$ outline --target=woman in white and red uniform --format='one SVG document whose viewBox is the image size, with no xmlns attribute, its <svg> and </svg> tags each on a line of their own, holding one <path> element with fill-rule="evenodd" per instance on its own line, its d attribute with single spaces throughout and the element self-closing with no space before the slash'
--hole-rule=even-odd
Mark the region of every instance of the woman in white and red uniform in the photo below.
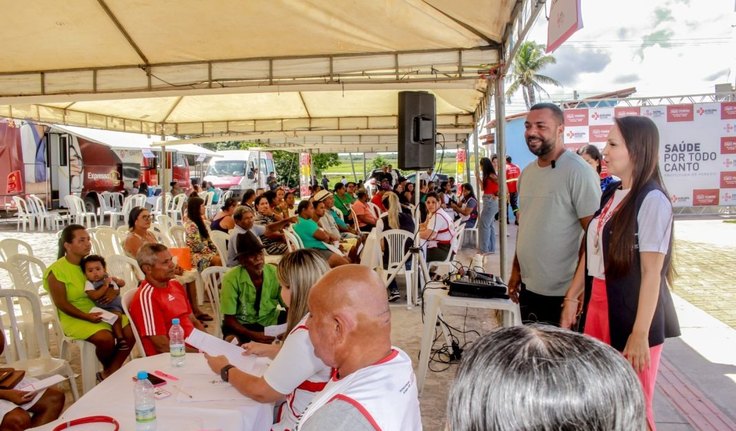
<svg viewBox="0 0 736 431">
<path fill-rule="evenodd" d="M 426 198 L 426 204 L 428 212 L 428 220 L 424 223 L 420 224 L 419 234 L 420 238 L 427 241 L 427 248 L 426 261 L 444 261 L 451 251 L 454 229 L 453 221 L 447 213 L 441 209 L 440 201 L 437 193 L 429 192 Z"/>
<path fill-rule="evenodd" d="M 315 356 L 314 349 L 309 337 L 309 330 L 305 323 L 308 316 L 307 300 L 310 288 L 329 268 L 328 263 L 313 250 L 303 249 L 285 255 L 279 263 L 277 275 L 281 286 L 281 296 L 288 308 L 287 325 L 287 335 L 282 344 L 265 344 L 252 342 L 242 345 L 245 351 L 253 355 L 270 357 L 274 360 L 261 378 L 232 367 L 224 356 L 206 356 L 210 368 L 231 384 L 241 393 L 259 402 L 276 402 L 287 398 L 279 408 L 272 431 L 292 430 L 316 393 L 320 392 L 330 379 L 331 369 Z"/>
</svg>

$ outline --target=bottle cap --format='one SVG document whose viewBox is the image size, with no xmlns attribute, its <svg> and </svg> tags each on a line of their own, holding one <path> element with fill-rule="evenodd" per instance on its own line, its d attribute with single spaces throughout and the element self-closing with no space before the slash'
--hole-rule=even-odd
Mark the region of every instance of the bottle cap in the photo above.
<svg viewBox="0 0 736 431">
<path fill-rule="evenodd" d="M 181 324 L 180 323 L 180 322 L 179 318 L 173 318 L 172 320 L 172 324 L 175 325 Z"/>
<path fill-rule="evenodd" d="M 145 371 L 139 371 L 137 374 L 137 380 L 143 380 L 148 379 L 148 373 Z"/>
</svg>

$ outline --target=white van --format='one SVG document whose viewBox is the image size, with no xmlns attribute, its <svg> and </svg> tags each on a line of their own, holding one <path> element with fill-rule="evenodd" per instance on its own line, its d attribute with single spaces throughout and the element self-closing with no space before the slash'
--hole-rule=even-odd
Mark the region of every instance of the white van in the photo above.
<svg viewBox="0 0 736 431">
<path fill-rule="evenodd" d="M 276 172 L 272 154 L 264 151 L 242 150 L 217 151 L 218 156 L 212 159 L 203 180 L 211 183 L 217 188 L 224 190 L 233 190 L 233 197 L 240 197 L 246 189 L 267 188 L 267 178 L 270 172 Z"/>
</svg>

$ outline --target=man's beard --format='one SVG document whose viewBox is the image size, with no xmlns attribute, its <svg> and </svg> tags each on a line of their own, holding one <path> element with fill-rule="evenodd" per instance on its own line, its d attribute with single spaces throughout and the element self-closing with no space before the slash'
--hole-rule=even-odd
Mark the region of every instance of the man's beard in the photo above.
<svg viewBox="0 0 736 431">
<path fill-rule="evenodd" d="M 529 149 L 535 156 L 540 157 L 550 153 L 554 149 L 556 142 L 552 141 L 553 140 L 545 139 L 540 137 L 541 143 L 536 149 L 532 149 L 529 144 L 530 138 L 526 140 Z"/>
</svg>

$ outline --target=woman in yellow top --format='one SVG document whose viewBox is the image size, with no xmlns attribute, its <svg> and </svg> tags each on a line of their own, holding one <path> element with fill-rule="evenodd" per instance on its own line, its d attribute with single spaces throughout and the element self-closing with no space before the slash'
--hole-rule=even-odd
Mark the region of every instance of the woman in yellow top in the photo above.
<svg viewBox="0 0 736 431">
<path fill-rule="evenodd" d="M 127 319 L 123 316 L 123 334 L 126 342 L 117 345 L 109 324 L 102 321 L 101 313 L 90 311 L 95 305 L 84 291 L 86 277 L 80 266 L 80 260 L 91 252 L 90 236 L 82 225 L 71 224 L 63 230 L 59 242 L 59 259 L 50 266 L 44 274 L 44 287 L 49 293 L 57 309 L 61 325 L 65 335 L 71 338 L 85 340 L 95 345 L 97 356 L 103 366 L 103 371 L 97 375 L 100 380 L 105 378 L 120 368 L 130 353 L 131 347 L 136 343 Z M 100 300 L 109 302 L 119 295 L 119 290 L 110 289 Z"/>
</svg>

